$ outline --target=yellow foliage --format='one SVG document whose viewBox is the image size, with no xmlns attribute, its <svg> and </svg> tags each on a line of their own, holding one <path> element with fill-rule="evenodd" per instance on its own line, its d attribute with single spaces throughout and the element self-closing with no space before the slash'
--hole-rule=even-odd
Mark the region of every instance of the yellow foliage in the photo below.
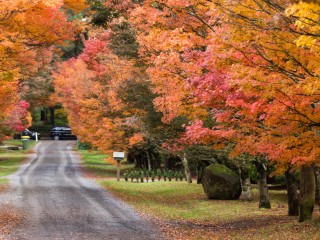
<svg viewBox="0 0 320 240">
<path fill-rule="evenodd" d="M 72 9 L 72 11 L 76 14 L 82 11 L 89 6 L 87 4 L 86 6 L 85 0 L 64 0 L 64 6 L 68 9 Z"/>
<path fill-rule="evenodd" d="M 319 42 L 320 26 L 319 22 L 320 14 L 320 4 L 315 2 L 304 2 L 300 2 L 292 5 L 286 9 L 286 13 L 288 16 L 292 16 L 296 18 L 295 24 L 298 29 L 303 30 L 303 32 L 300 37 L 297 38 L 296 42 L 297 46 L 303 47 L 307 47 L 311 49 L 315 52 L 318 52 L 320 49 L 318 42 Z"/>
</svg>

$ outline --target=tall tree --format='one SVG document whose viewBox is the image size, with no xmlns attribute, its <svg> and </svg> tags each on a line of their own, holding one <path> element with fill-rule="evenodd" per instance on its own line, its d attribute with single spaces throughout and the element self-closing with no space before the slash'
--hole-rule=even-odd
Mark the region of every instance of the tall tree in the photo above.
<svg viewBox="0 0 320 240">
<path fill-rule="evenodd" d="M 55 44 L 63 44 L 64 40 L 72 38 L 74 28 L 72 23 L 67 21 L 65 14 L 60 9 L 62 1 L 37 1 L 25 0 L 23 1 L 4 1 L 0 7 L 0 25 L 1 29 L 0 40 L 1 40 L 0 47 L 0 79 L 1 87 L 3 92 L 0 96 L 2 104 L 6 110 L 2 111 L 1 122 L 1 127 L 9 126 L 3 123 L 7 119 L 14 118 L 20 115 L 9 109 L 19 109 L 20 103 L 21 83 L 34 76 L 39 70 L 43 64 L 47 62 L 46 57 L 50 56 L 53 49 L 49 48 Z M 6 129 L 2 129 L 1 136 L 4 132 Z M 16 110 L 21 114 L 21 110 Z"/>
</svg>

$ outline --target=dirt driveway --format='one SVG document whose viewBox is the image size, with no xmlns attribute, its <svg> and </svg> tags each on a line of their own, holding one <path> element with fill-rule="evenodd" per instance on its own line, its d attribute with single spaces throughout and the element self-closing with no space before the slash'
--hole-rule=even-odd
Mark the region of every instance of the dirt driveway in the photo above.
<svg viewBox="0 0 320 240">
<path fill-rule="evenodd" d="M 5 193 L 1 193 L 0 198 L 2 204 L 10 204 L 21 213 L 23 217 L 21 222 L 10 235 L 5 236 L 5 239 L 29 239 L 36 240 L 53 239 L 57 240 L 64 239 L 86 239 L 90 240 L 99 239 L 117 239 L 121 240 L 148 239 L 161 239 L 160 234 L 153 229 L 151 225 L 141 218 L 132 208 L 116 199 L 92 181 L 84 178 L 80 175 L 79 161 L 78 157 L 72 152 L 73 141 L 42 141 L 35 149 L 36 152 L 30 161 L 26 164 L 15 174 L 10 179 L 11 188 Z"/>
</svg>

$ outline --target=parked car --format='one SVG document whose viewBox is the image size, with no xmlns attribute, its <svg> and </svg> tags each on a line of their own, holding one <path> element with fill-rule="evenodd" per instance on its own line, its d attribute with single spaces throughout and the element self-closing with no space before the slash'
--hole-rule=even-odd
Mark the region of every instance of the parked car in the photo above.
<svg viewBox="0 0 320 240">
<path fill-rule="evenodd" d="M 50 137 L 55 140 L 71 139 L 75 140 L 77 139 L 76 135 L 72 134 L 71 129 L 69 126 L 54 126 L 56 127 L 52 127 L 50 133 Z"/>
<path fill-rule="evenodd" d="M 16 134 L 12 137 L 15 139 L 21 139 L 21 136 L 29 136 L 30 138 L 30 140 L 36 140 L 36 133 L 38 136 L 37 135 L 39 141 L 41 137 L 41 134 L 36 132 L 33 132 L 28 129 L 26 129 L 24 130 L 19 134 Z"/>
</svg>

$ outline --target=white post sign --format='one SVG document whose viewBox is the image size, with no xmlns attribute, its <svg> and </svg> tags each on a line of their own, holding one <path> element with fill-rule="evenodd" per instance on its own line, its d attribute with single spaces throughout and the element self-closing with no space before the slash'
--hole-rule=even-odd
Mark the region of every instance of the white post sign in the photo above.
<svg viewBox="0 0 320 240">
<path fill-rule="evenodd" d="M 114 160 L 118 161 L 117 162 L 117 181 L 120 181 L 120 161 L 124 160 L 125 153 L 123 152 L 113 152 L 113 156 Z"/>
</svg>

